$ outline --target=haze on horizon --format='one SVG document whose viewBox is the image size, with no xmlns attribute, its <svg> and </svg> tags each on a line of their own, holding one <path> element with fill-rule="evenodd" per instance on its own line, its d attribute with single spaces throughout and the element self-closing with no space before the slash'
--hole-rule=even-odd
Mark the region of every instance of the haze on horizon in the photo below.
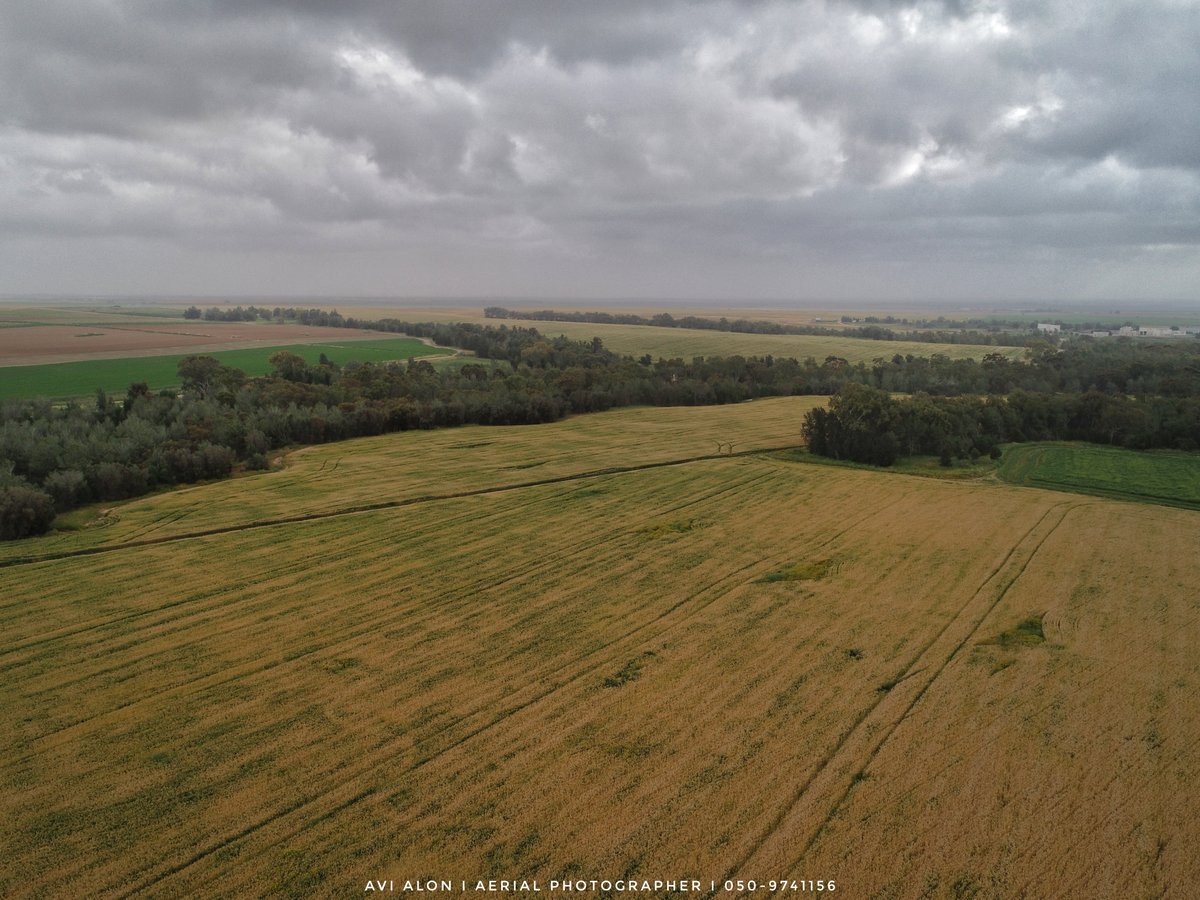
<svg viewBox="0 0 1200 900">
<path fill-rule="evenodd" d="M 568 2 L 437 0 L 405 2 L 66 0 L 0 6 L 0 295 L 361 296 L 621 298 L 815 302 L 1200 301 L 1200 4 L 1192 0 L 1049 0 L 832 0 L 789 3 L 746 0 Z"/>
</svg>

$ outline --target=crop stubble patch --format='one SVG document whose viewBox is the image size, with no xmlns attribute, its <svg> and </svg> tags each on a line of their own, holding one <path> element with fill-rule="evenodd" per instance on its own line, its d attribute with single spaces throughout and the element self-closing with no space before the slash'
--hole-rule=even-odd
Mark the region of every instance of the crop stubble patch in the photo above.
<svg viewBox="0 0 1200 900">
<path fill-rule="evenodd" d="M 815 560 L 795 563 L 761 577 L 757 579 L 757 583 L 765 583 L 819 581 L 836 571 L 838 565 L 834 560 L 828 559 Z"/>
<path fill-rule="evenodd" d="M 1043 625 L 1044 614 L 1040 614 L 1026 617 L 1012 627 L 994 636 L 979 642 L 980 646 L 995 645 L 1002 648 L 1021 647 L 1031 647 L 1046 643 Z"/>
</svg>

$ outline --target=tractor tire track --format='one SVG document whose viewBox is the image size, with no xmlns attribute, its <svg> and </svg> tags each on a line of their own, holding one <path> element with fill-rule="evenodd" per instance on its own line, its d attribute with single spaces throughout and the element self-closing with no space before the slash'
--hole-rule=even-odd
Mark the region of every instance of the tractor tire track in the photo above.
<svg viewBox="0 0 1200 900">
<path fill-rule="evenodd" d="M 322 796 L 358 779 L 363 773 L 357 770 L 369 771 L 377 762 L 395 756 L 395 745 L 411 738 L 405 737 L 368 750 L 370 757 L 364 766 L 357 767 L 342 783 L 331 785 L 319 795 L 307 799 L 302 805 L 320 801 Z M 730 491 L 743 490 L 746 486 L 758 483 L 768 478 L 768 474 L 756 474 L 749 478 L 745 478 L 725 484 L 698 497 L 692 497 L 681 503 L 673 504 L 667 511 L 687 508 L 698 503 L 717 503 L 720 497 Z M 595 648 L 584 656 L 566 661 L 554 669 L 538 675 L 539 680 L 550 679 L 566 670 L 577 669 L 581 660 L 598 654 L 624 639 L 627 635 L 620 635 L 599 648 Z M 574 556 L 586 555 L 596 544 L 611 541 L 612 536 L 630 532 L 627 523 L 604 535 L 592 536 L 587 540 L 573 545 L 571 552 Z M 484 713 L 487 709 L 477 708 L 455 720 L 442 725 L 437 731 L 422 737 L 422 744 L 432 742 L 439 736 Z M 528 578 L 537 571 L 561 567 L 562 557 L 542 560 L 533 569 L 511 574 L 507 580 L 524 577 Z M 501 719 L 540 699 L 540 695 L 514 706 L 510 706 L 497 720 Z M 294 808 L 290 806 L 287 811 L 277 812 L 257 827 L 265 826 Z M 607 664 L 607 659 L 599 659 L 591 666 L 592 670 Z M 528 683 L 524 688 L 509 693 L 505 699 L 509 699 L 529 688 Z M 447 592 L 447 595 L 464 593 L 461 586 Z M 560 682 L 553 685 L 548 694 L 564 685 Z M 380 627 L 377 622 L 370 626 L 372 631 Z M 487 583 L 493 587 L 498 583 L 489 579 Z M 472 734 L 479 732 L 482 728 L 474 728 Z M 647 627 L 648 622 L 638 627 Z M 322 652 L 329 647 L 321 647 Z M 491 722 L 483 724 L 490 727 Z M 632 634 L 636 628 L 626 634 Z"/>
<path fill-rule="evenodd" d="M 1062 503 L 1065 508 L 1057 520 L 1037 542 L 1017 571 L 1000 589 L 996 597 L 967 633 L 953 648 L 916 692 L 899 717 L 885 732 L 869 753 L 859 772 L 865 772 L 897 730 L 909 716 L 934 683 L 968 643 L 975 637 L 986 621 L 1007 595 L 1012 586 L 1021 578 L 1046 541 L 1059 527 L 1074 507 Z M 798 867 L 853 791 L 853 783 L 851 783 L 824 817 L 792 864 Z M 1060 507 L 1056 506 L 1047 512 L 1047 516 Z"/>
<path fill-rule="evenodd" d="M 216 689 L 226 684 L 247 679 L 278 668 L 285 671 L 301 664 L 312 654 L 332 652 L 360 642 L 363 637 L 402 621 L 411 625 L 446 616 L 446 607 L 436 605 L 443 600 L 470 595 L 483 588 L 495 589 L 521 579 L 535 579 L 546 572 L 559 571 L 565 562 L 595 550 L 598 545 L 611 544 L 614 539 L 630 531 L 625 524 L 600 535 L 591 535 L 584 540 L 573 543 L 551 558 L 541 558 L 533 565 L 512 573 L 498 580 L 484 571 L 473 582 L 448 588 L 439 594 L 416 601 L 420 607 L 432 607 L 422 619 L 414 620 L 411 615 L 411 605 L 396 609 L 392 618 L 385 621 L 367 618 L 357 630 L 342 635 L 337 641 L 312 648 L 288 657 L 220 673 L 215 679 L 197 679 L 148 696 L 143 696 L 39 735 L 33 739 L 45 749 L 63 742 L 65 734 L 94 721 L 111 717 L 143 704 L 159 702 L 168 697 L 177 698 Z M 770 476 L 760 475 L 747 480 L 730 482 L 709 493 L 689 499 L 670 508 L 668 512 L 673 513 L 700 503 L 714 502 L 727 493 L 752 487 Z M 194 617 L 186 616 L 181 619 L 153 623 L 152 628 Z M 194 613 L 200 615 L 217 611 L 212 606 Z M 444 726 L 448 729 L 455 727 L 461 719 Z M 469 718 L 479 711 L 475 710 L 461 718 Z M 593 556 L 589 561 L 589 567 L 596 563 Z M 493 515 L 501 516 L 508 513 L 500 511 Z M 622 548 L 614 548 L 614 553 L 620 553 Z M 88 679 L 100 673 L 89 673 Z M 102 627 L 119 619 L 95 627 Z M 229 605 L 238 605 L 239 599 Z"/>
<path fill-rule="evenodd" d="M 542 681 L 568 670 L 575 670 L 573 675 L 522 701 L 514 704 L 445 745 L 413 761 L 405 772 L 414 772 L 499 726 L 513 717 L 611 664 L 617 655 L 606 652 L 633 639 L 639 644 L 656 641 L 680 623 L 672 621 L 652 634 L 640 635 L 664 621 L 705 594 L 715 590 L 715 594 L 690 610 L 689 617 L 704 610 L 745 582 L 741 575 L 750 570 L 769 571 L 782 561 L 795 555 L 791 547 L 767 560 L 755 559 L 673 604 L 653 618 L 630 629 L 591 651 L 540 676 Z M 174 875 L 229 845 L 321 801 L 324 797 L 346 787 L 377 766 L 379 761 L 394 756 L 393 741 L 386 741 L 358 759 L 357 765 L 336 783 L 324 788 L 308 798 L 262 819 L 255 825 L 241 830 L 232 838 L 210 846 L 198 854 L 185 865 L 173 869 L 170 875 Z M 866 521 L 906 499 L 908 495 L 902 495 L 892 501 L 869 511 L 812 547 L 821 549 L 836 541 Z M 278 838 L 270 842 L 266 849 L 301 832 L 309 825 L 300 821 Z M 478 711 L 444 727 L 426 738 L 428 742 L 482 712 Z M 165 874 L 143 882 L 146 888 L 169 876 Z M 588 659 L 593 660 L 583 669 L 577 668 Z M 360 799 L 366 799 L 373 792 L 365 792 Z M 735 582 L 728 587 L 721 587 L 728 582 Z"/>
<path fill-rule="evenodd" d="M 698 462 L 736 458 L 783 451 L 794 447 L 786 446 L 718 454 L 708 454 L 671 460 L 598 469 L 499 486 L 494 486 L 356 505 L 331 510 L 254 521 L 141 540 L 126 541 L 94 547 L 0 560 L 0 569 L 43 563 L 178 542 L 257 529 L 276 527 L 448 500 L 493 494 L 533 487 L 563 483 L 625 473 L 686 465 Z"/>
<path fill-rule="evenodd" d="M 606 469 L 555 477 L 517 484 L 387 501 L 321 512 L 208 529 L 182 534 L 71 551 L 43 556 L 0 561 L 0 569 L 21 565 L 28 565 L 173 543 L 264 528 L 279 527 L 443 501 L 488 495 L 536 487 L 687 464 L 730 457 L 706 456 L 613 469 Z M 90 625 L 75 631 L 53 633 L 0 649 L 0 658 L 30 647 L 87 631 L 96 626 Z M 113 624 L 142 616 L 148 613 L 138 612 L 122 618 L 105 620 Z M 745 455 L 770 451 L 746 451 Z"/>
<path fill-rule="evenodd" d="M 506 710 L 488 722 L 439 749 L 429 756 L 417 760 L 406 770 L 406 774 L 414 772 L 498 726 L 514 716 L 535 706 L 552 695 L 604 667 L 613 663 L 611 657 L 597 661 L 565 681 L 554 685 L 542 693 Z M 692 600 L 751 569 L 770 571 L 784 561 L 794 557 L 794 551 L 790 548 L 769 558 L 756 560 L 721 578 L 675 604 L 654 619 L 636 627 L 580 658 L 582 660 L 600 653 L 661 621 Z M 823 540 L 809 546 L 813 550 L 823 549 L 875 516 L 907 499 L 907 495 L 902 495 L 894 500 L 870 511 Z M 310 823 L 298 823 L 288 831 L 257 851 L 257 855 L 306 830 Z M 690 617 L 672 622 L 654 634 L 639 638 L 639 644 L 653 644 L 684 622 L 689 621 Z M 730 592 L 746 583 L 741 581 L 722 590 L 691 611 L 691 615 L 695 615 L 727 596 Z M 555 670 L 555 674 L 565 669 L 574 668 L 577 663 L 567 663 Z M 438 730 L 431 738 L 445 733 L 458 722 Z M 330 788 L 330 792 L 349 784 L 355 775 L 344 783 Z"/>
<path fill-rule="evenodd" d="M 218 589 L 206 591 L 148 609 L 139 610 L 122 616 L 99 619 L 78 623 L 67 630 L 52 632 L 0 650 L 1 657 L 39 646 L 91 633 L 125 622 L 156 616 L 180 607 L 205 602 L 218 594 L 245 587 L 244 583 L 225 582 Z M 222 607 L 240 603 L 243 598 L 235 598 L 227 603 L 204 607 L 188 614 L 177 616 L 163 616 L 135 630 L 125 632 L 124 637 L 131 640 L 137 638 L 146 630 L 164 627 L 174 623 L 183 623 L 194 616 L 214 612 Z M 456 525 L 465 522 L 485 522 L 502 512 L 492 513 L 482 518 L 471 511 L 452 518 L 440 520 L 439 524 Z M 293 562 L 283 561 L 274 568 L 254 575 L 258 583 L 276 576 L 276 572 L 291 573 L 297 571 Z M 295 574 L 295 584 L 290 587 L 311 582 L 313 575 L 311 569 Z M 0 665 L 0 674 L 24 664 L 24 659 Z M 477 587 L 487 582 L 482 577 L 465 588 Z M 387 539 L 382 537 L 377 543 L 385 543 Z"/>
<path fill-rule="evenodd" d="M 566 670 L 574 670 L 574 674 L 565 680 L 554 682 L 534 695 L 513 704 L 441 747 L 415 759 L 405 771 L 414 772 L 561 690 L 612 663 L 607 651 L 650 627 L 719 583 L 736 578 L 743 571 L 760 563 L 755 561 L 677 602 L 653 619 L 638 625 L 578 658 L 563 662 L 560 666 L 542 675 L 539 680 L 551 679 Z M 329 795 L 346 788 L 395 754 L 394 745 L 401 740 L 385 741 L 358 756 L 354 765 L 338 772 L 342 777 L 312 794 L 266 816 L 194 854 L 186 860 L 143 880 L 125 896 L 129 896 L 183 871 L 233 843 L 320 802 Z M 453 728 L 488 711 L 480 708 L 424 738 L 422 742 L 427 744 Z M 296 823 L 288 832 L 267 846 L 272 846 L 309 826 L 307 821 Z M 356 802 L 374 793 L 374 788 L 361 793 Z M 591 663 L 580 669 L 580 664 L 590 659 Z M 509 694 L 510 699 L 521 690 Z"/>
<path fill-rule="evenodd" d="M 772 840 L 781 840 L 786 822 L 798 814 L 798 810 L 820 782 L 849 779 L 850 785 L 835 798 L 820 824 L 805 843 L 804 850 L 784 868 L 781 863 L 768 860 L 765 867 L 781 877 L 791 872 L 811 847 L 854 784 L 854 774 L 863 772 L 867 764 L 857 766 L 851 775 L 839 774 L 842 770 L 848 770 L 854 755 L 853 745 L 870 739 L 871 725 L 869 720 L 881 718 L 888 700 L 899 695 L 895 690 L 899 685 L 929 668 L 930 662 L 925 659 L 956 624 L 960 624 L 990 584 L 1000 577 L 1019 551 L 1056 510 L 1069 504 L 1051 505 L 987 574 L 976 590 L 951 618 L 913 657 L 893 680 L 889 689 L 881 692 L 855 719 L 760 835 L 722 877 L 721 881 L 736 877 L 760 856 L 770 852 Z M 1018 571 L 970 628 L 967 635 L 956 643 L 886 733 L 884 741 L 925 692 L 927 688 L 1000 601 L 1011 585 L 1025 570 L 1036 551 L 1065 518 L 1065 511 L 1057 522 L 1039 539 Z M 866 752 L 867 761 L 874 757 L 880 743 Z M 836 790 L 836 783 L 824 791 Z"/>
</svg>

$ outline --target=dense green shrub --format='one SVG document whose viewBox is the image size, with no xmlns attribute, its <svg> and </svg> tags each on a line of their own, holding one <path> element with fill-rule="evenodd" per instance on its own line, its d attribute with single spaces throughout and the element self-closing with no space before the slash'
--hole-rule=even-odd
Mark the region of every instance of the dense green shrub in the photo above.
<svg viewBox="0 0 1200 900">
<path fill-rule="evenodd" d="M 18 485 L 0 488 L 0 539 L 8 540 L 46 533 L 55 517 L 55 504 L 51 497 L 43 491 Z"/>
</svg>

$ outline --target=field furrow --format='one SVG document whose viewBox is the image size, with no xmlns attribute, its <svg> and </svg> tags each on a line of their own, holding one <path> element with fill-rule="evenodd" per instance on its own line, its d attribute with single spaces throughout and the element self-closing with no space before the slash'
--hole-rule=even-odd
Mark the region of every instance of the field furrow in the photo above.
<svg viewBox="0 0 1200 900">
<path fill-rule="evenodd" d="M 803 405 L 773 400 L 730 409 L 674 411 L 677 434 L 634 411 L 535 429 L 477 429 L 403 435 L 299 452 L 282 472 L 140 500 L 124 509 L 113 533 L 171 540 L 121 550 L 85 531 L 53 538 L 55 552 L 104 551 L 0 568 L 0 702 L 8 726 L 0 737 L 0 815 L 6 822 L 0 890 L 5 896 L 346 896 L 371 879 L 553 877 L 835 878 L 845 896 L 1121 896 L 1113 884 L 1173 897 L 1197 875 L 1194 777 L 1200 768 L 1196 713 L 1200 515 L 991 483 L 965 483 L 811 464 L 779 454 L 708 457 L 707 433 L 738 421 L 759 447 L 779 446 Z M 245 526 L 285 510 L 298 519 L 265 527 Z M 356 504 L 404 501 L 404 505 L 347 513 Z"/>
<path fill-rule="evenodd" d="M 786 397 L 715 407 L 629 408 L 537 426 L 477 426 L 380 436 L 305 448 L 289 455 L 284 469 L 138 499 L 109 509 L 82 511 L 79 519 L 91 523 L 77 530 L 0 546 L 0 567 L 28 562 L 31 557 L 51 559 L 120 546 L 150 526 L 160 530 L 155 539 L 236 530 L 252 523 L 313 518 L 381 504 L 397 506 L 437 496 L 461 495 L 598 472 L 713 456 L 715 434 L 736 442 L 739 453 L 800 444 L 800 423 L 806 411 L 827 401 L 820 397 Z"/>
</svg>

